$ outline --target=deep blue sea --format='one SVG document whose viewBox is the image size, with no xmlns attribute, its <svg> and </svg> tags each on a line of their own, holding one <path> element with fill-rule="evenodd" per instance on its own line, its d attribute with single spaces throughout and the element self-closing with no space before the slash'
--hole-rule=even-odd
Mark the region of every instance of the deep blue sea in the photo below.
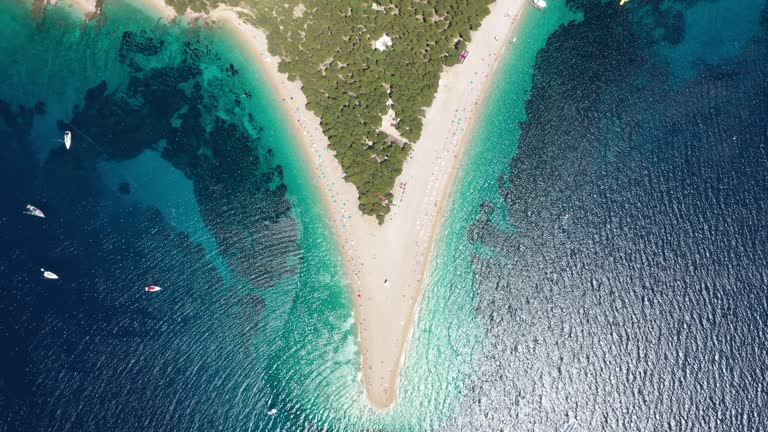
<svg viewBox="0 0 768 432">
<path fill-rule="evenodd" d="M 475 308 L 488 335 L 458 414 L 441 429 L 448 431 L 557 431 L 574 418 L 579 431 L 768 431 L 768 184 L 768 4 L 764 1 L 662 1 L 632 0 L 621 8 L 615 2 L 567 1 L 567 5 L 581 17 L 554 30 L 537 56 L 522 116 L 514 116 L 519 102 L 512 93 L 496 95 L 474 140 L 480 154 L 513 154 L 508 158 L 488 158 L 466 175 L 474 194 L 456 213 L 471 223 L 465 235 L 474 246 Z"/>
<path fill-rule="evenodd" d="M 127 2 L 108 4 L 102 17 L 85 26 L 83 16 L 64 3 L 33 19 L 30 4 L 0 4 L 0 82 L 0 197 L 0 280 L 4 280 L 0 315 L 0 431 L 172 431 L 267 430 L 281 419 L 267 414 L 279 401 L 281 378 L 276 378 L 282 317 L 294 301 L 301 257 L 298 226 L 292 204 L 301 188 L 288 198 L 281 159 L 288 159 L 287 137 L 266 87 L 242 76 L 250 72 L 220 32 L 182 23 L 166 25 Z M 27 202 L 40 208 L 48 217 L 41 219 L 21 214 Z M 66 150 L 60 141 L 65 130 L 72 130 L 72 149 Z M 60 280 L 42 280 L 41 267 L 57 273 Z M 152 295 L 143 291 L 149 283 L 164 289 Z M 301 172 L 292 168 L 294 182 L 302 180 Z"/>
<path fill-rule="evenodd" d="M 574 431 L 768 431 L 768 162 L 768 3 L 764 0 L 632 0 L 621 8 L 617 1 L 553 0 L 545 12 L 528 11 L 476 126 L 435 256 L 435 264 L 405 367 L 399 408 L 384 415 L 369 410 L 362 395 L 353 316 L 332 238 L 308 170 L 266 81 L 225 33 L 202 23 L 163 23 L 128 0 L 108 2 L 103 17 L 84 25 L 82 15 L 63 4 L 33 18 L 31 2 L 0 2 L 0 281 L 0 432 L 26 431 L 558 431 L 575 419 Z M 46 212 L 45 220 L 21 214 L 28 202 Z M 59 142 L 65 129 L 74 132 L 71 151 Z M 60 280 L 43 280 L 41 267 L 58 273 Z M 160 293 L 144 293 L 149 283 L 164 287 Z"/>
</svg>

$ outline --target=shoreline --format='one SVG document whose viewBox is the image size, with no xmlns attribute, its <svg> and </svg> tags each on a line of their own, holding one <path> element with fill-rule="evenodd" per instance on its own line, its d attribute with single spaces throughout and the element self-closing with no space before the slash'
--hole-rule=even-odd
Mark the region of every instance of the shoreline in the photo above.
<svg viewBox="0 0 768 432">
<path fill-rule="evenodd" d="M 499 62 L 503 61 L 506 50 L 516 39 L 517 29 L 525 11 L 526 0 L 512 1 L 498 0 L 490 6 L 491 12 L 483 21 L 479 29 L 472 32 L 472 42 L 467 46 L 468 50 L 474 49 L 480 40 L 485 39 L 477 36 L 484 31 L 490 32 L 497 29 L 497 27 L 488 28 L 492 17 L 498 19 L 502 12 L 506 29 L 503 37 L 495 40 L 500 49 L 493 53 L 494 58 L 482 79 L 479 93 L 472 100 L 472 105 L 466 124 L 461 130 L 457 147 L 452 156 L 446 180 L 439 192 L 436 207 L 428 237 L 426 252 L 426 261 L 417 280 L 418 285 L 416 295 L 410 315 L 410 321 L 407 326 L 407 336 L 400 346 L 400 357 L 393 383 L 397 385 L 417 322 L 424 293 L 433 264 L 433 259 L 439 239 L 439 234 L 445 222 L 450 205 L 450 196 L 458 186 L 459 174 L 467 155 L 468 146 L 475 129 L 475 120 L 483 111 L 483 103 L 486 99 L 495 75 Z M 424 132 L 418 142 L 414 144 L 414 150 L 425 141 L 429 141 L 435 139 L 427 134 L 428 123 L 431 119 L 436 125 L 441 125 L 440 118 L 434 111 L 440 112 L 440 96 L 445 93 L 442 83 L 450 72 L 461 65 L 456 65 L 441 72 L 441 83 L 424 120 Z M 387 407 L 376 406 L 380 409 L 387 410 L 393 407 L 397 399 L 396 393 Z M 398 180 L 401 185 L 401 179 L 406 178 L 409 163 L 407 162 Z M 468 75 L 455 72 L 456 75 Z"/>
<path fill-rule="evenodd" d="M 419 214 L 419 206 L 408 205 L 394 207 L 382 227 L 373 218 L 361 215 L 357 209 L 357 191 L 352 184 L 344 182 L 340 166 L 329 149 L 327 139 L 322 135 L 319 118 L 305 108 L 306 100 L 299 81 L 291 82 L 277 70 L 278 61 L 269 54 L 265 34 L 260 30 L 242 21 L 233 8 L 221 7 L 208 14 L 211 20 L 220 24 L 250 50 L 269 81 L 292 129 L 308 167 L 314 170 L 314 181 L 319 190 L 336 239 L 336 246 L 343 255 L 343 262 L 355 307 L 354 314 L 357 324 L 364 392 L 368 402 L 381 411 L 386 411 L 393 407 L 397 399 L 397 386 L 413 333 L 439 233 L 444 221 L 450 194 L 454 189 L 476 118 L 487 95 L 497 67 L 515 34 L 526 5 L 526 0 L 497 0 L 477 31 L 473 31 L 468 50 L 482 52 L 464 63 L 476 63 L 466 71 L 459 70 L 460 64 L 441 72 L 441 84 L 425 117 L 423 133 L 405 164 L 397 184 L 407 184 L 411 178 L 418 178 L 423 166 L 433 166 L 417 163 L 416 153 L 428 162 L 438 155 L 437 161 L 450 161 L 448 169 L 432 182 L 422 178 L 421 184 L 434 198 L 433 211 Z M 422 231 L 415 249 L 406 247 L 407 235 L 391 251 L 410 249 L 410 256 L 416 258 L 417 268 L 409 282 L 396 293 L 400 295 L 399 315 L 402 319 L 394 329 L 386 324 L 391 318 L 393 296 L 382 295 L 382 291 L 393 288 L 368 274 L 361 274 L 365 265 L 377 258 L 376 251 L 382 238 L 397 232 L 396 218 L 399 226 L 408 221 L 421 221 Z M 474 75 L 481 80 L 474 93 L 461 105 L 468 118 L 452 136 L 445 137 L 444 106 L 440 99 L 451 99 L 447 93 L 464 93 L 461 88 L 450 87 L 450 81 L 466 80 Z M 391 255 L 375 266 L 380 280 L 386 273 L 384 269 L 394 261 Z M 394 202 L 403 197 L 408 189 L 396 188 Z M 432 143 L 442 139 L 454 144 L 436 148 Z M 484 41 L 491 47 L 484 50 L 475 50 L 476 45 Z M 360 253 L 359 244 L 369 253 Z M 369 312 L 374 308 L 380 309 L 378 314 Z M 419 195 L 409 194 L 419 202 Z M 396 342 L 396 349 L 392 350 L 391 342 Z M 370 342 L 378 338 L 378 345 Z M 377 359 L 380 367 L 374 368 Z"/>
<path fill-rule="evenodd" d="M 524 0 L 521 7 L 516 10 L 514 14 L 510 16 L 510 23 L 506 34 L 503 39 L 502 47 L 485 80 L 477 100 L 477 109 L 469 119 L 466 128 L 462 134 L 458 150 L 456 154 L 448 176 L 449 180 L 442 193 L 437 208 L 437 216 L 432 226 L 428 254 L 429 259 L 423 269 L 421 279 L 423 279 L 412 314 L 412 320 L 405 345 L 402 349 L 400 366 L 401 370 L 417 323 L 425 289 L 426 278 L 430 273 L 434 264 L 433 259 L 439 240 L 439 235 L 447 218 L 450 207 L 449 197 L 454 193 L 459 184 L 460 173 L 466 162 L 469 150 L 468 145 L 475 131 L 476 121 L 483 113 L 489 90 L 496 77 L 495 73 L 499 64 L 504 61 L 504 55 L 508 46 L 512 45 L 519 26 L 526 10 Z"/>
<path fill-rule="evenodd" d="M 286 75 L 278 73 L 278 59 L 269 54 L 265 32 L 239 19 L 236 8 L 221 6 L 207 14 L 207 18 L 233 36 L 264 73 L 291 127 L 306 163 L 313 171 L 313 184 L 317 186 L 340 253 L 353 300 L 365 396 L 370 404 L 382 411 L 392 408 L 397 400 L 399 378 L 415 325 L 440 230 L 444 221 L 450 194 L 455 188 L 476 117 L 481 111 L 497 66 L 517 29 L 528 0 L 496 0 L 478 29 L 472 32 L 472 41 L 467 48 L 470 54 L 465 62 L 443 70 L 437 92 L 426 111 L 421 138 L 415 143 L 395 186 L 392 210 L 381 227 L 373 217 L 363 216 L 357 208 L 358 196 L 355 186 L 344 181 L 341 167 L 328 147 L 328 141 L 322 133 L 319 118 L 305 108 L 306 100 L 299 81 L 289 82 Z M 161 0 L 142 0 L 143 5 L 170 22 L 178 15 Z M 95 0 L 71 0 L 72 4 L 87 13 L 94 10 Z M 192 19 L 206 15 L 186 14 Z"/>
<path fill-rule="evenodd" d="M 393 201 L 395 205 L 383 226 L 379 226 L 373 218 L 361 216 L 357 210 L 357 192 L 353 185 L 344 182 L 340 166 L 327 147 L 327 140 L 320 132 L 319 119 L 306 109 L 300 82 L 288 82 L 285 76 L 277 72 L 277 61 L 270 62 L 264 33 L 235 18 L 230 24 L 246 29 L 261 43 L 256 46 L 262 55 L 259 60 L 278 94 L 289 106 L 283 104 L 304 153 L 315 170 L 315 177 L 332 223 L 348 275 L 354 302 L 365 394 L 370 403 L 384 412 L 392 407 L 397 400 L 397 386 L 415 325 L 440 230 L 442 226 L 450 194 L 454 188 L 474 123 L 493 80 L 493 74 L 507 47 L 511 44 L 526 4 L 526 0 L 497 0 L 477 31 L 472 33 L 472 41 L 469 45 L 470 57 L 464 64 L 454 66 L 441 72 L 441 83 L 425 118 L 422 138 L 416 142 L 399 178 Z M 453 134 L 445 132 L 446 105 L 455 106 L 455 101 L 461 109 Z M 408 269 L 409 258 L 416 263 L 408 274 L 393 277 L 388 269 L 399 265 Z M 406 187 L 411 181 L 419 184 L 422 193 L 413 193 Z M 435 167 L 431 178 L 423 177 L 424 167 Z M 390 254 L 376 255 L 388 242 Z M 398 278 L 404 282 L 396 292 L 393 285 Z M 467 79 L 480 82 L 470 88 L 466 86 Z M 430 197 L 426 209 L 422 197 Z M 400 322 L 392 324 L 392 318 L 401 318 Z M 449 169 L 437 172 L 446 163 Z M 466 85 L 451 86 L 457 81 Z"/>
<path fill-rule="evenodd" d="M 177 15 L 172 7 L 168 5 L 162 0 L 141 0 L 140 3 L 144 5 L 161 18 L 170 21 L 174 19 Z M 97 0 L 69 0 L 70 5 L 76 9 L 84 13 L 87 21 L 95 16 L 93 14 L 97 13 Z M 46 0 L 46 7 L 59 7 L 66 3 L 64 0 Z"/>
</svg>

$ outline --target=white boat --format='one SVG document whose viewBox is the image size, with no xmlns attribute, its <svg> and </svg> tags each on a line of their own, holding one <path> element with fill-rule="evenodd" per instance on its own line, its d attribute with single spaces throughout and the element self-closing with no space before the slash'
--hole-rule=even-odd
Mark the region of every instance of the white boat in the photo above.
<svg viewBox="0 0 768 432">
<path fill-rule="evenodd" d="M 72 136 L 70 131 L 66 130 L 64 134 L 64 143 L 67 150 L 69 150 L 70 149 Z"/>
<path fill-rule="evenodd" d="M 145 291 L 148 292 L 156 292 L 162 290 L 162 288 L 158 286 L 155 286 L 151 285 L 146 287 L 145 286 Z"/>
<path fill-rule="evenodd" d="M 547 3 L 546 0 L 530 0 L 531 4 L 535 7 L 540 10 L 542 10 L 547 7 Z"/>
<path fill-rule="evenodd" d="M 43 277 L 46 279 L 53 279 L 51 280 L 59 279 L 58 275 L 57 275 L 54 273 L 41 268 L 41 270 L 43 273 Z"/>
<path fill-rule="evenodd" d="M 277 413 L 277 409 L 273 409 L 275 408 L 268 410 L 267 413 L 268 415 L 272 416 L 276 414 Z"/>
<path fill-rule="evenodd" d="M 30 204 L 26 204 L 26 209 L 27 210 L 22 213 L 42 218 L 46 218 L 43 212 Z"/>
</svg>

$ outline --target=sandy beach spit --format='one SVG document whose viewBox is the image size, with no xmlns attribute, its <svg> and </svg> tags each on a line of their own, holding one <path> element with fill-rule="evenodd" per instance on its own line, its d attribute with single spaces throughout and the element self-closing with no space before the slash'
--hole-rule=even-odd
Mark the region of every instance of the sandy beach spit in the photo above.
<svg viewBox="0 0 768 432">
<path fill-rule="evenodd" d="M 345 259 L 347 275 L 356 310 L 364 386 L 368 400 L 377 408 L 386 409 L 396 402 L 398 378 L 414 323 L 437 232 L 442 221 L 442 213 L 470 131 L 472 121 L 479 109 L 495 68 L 512 39 L 516 23 L 527 6 L 525 0 L 497 0 L 491 7 L 491 13 L 472 36 L 467 61 L 443 71 L 438 92 L 426 115 L 422 137 L 413 147 L 413 151 L 396 184 L 393 209 L 381 227 L 374 218 L 361 215 L 357 208 L 357 192 L 354 186 L 344 181 L 341 168 L 328 147 L 328 142 L 321 131 L 319 118 L 304 108 L 306 101 L 299 82 L 291 82 L 276 70 L 279 59 L 269 56 L 265 34 L 242 22 L 231 9 L 218 8 L 210 17 L 234 29 L 268 74 L 291 120 L 308 161 L 312 166 Z"/>
<path fill-rule="evenodd" d="M 414 324 L 437 233 L 443 220 L 443 212 L 472 127 L 472 122 L 481 107 L 494 71 L 506 48 L 513 46 L 517 23 L 528 9 L 527 0 L 496 0 L 478 30 L 473 32 L 467 60 L 442 72 L 438 92 L 427 111 L 422 134 L 396 183 L 392 210 L 381 227 L 373 217 L 362 215 L 357 208 L 357 191 L 353 185 L 344 181 L 341 167 L 328 147 L 328 141 L 322 133 L 319 118 L 305 108 L 306 100 L 299 82 L 290 82 L 277 68 L 279 60 L 268 54 L 266 35 L 258 29 L 242 21 L 234 8 L 220 7 L 209 13 L 209 18 L 233 34 L 265 73 L 288 115 L 308 165 L 312 167 L 320 195 L 324 201 L 344 259 L 348 283 L 355 306 L 365 392 L 370 404 L 385 411 L 396 403 L 399 374 Z M 176 13 L 161 0 L 143 0 L 165 19 L 172 19 Z M 88 12 L 93 11 L 94 0 L 72 0 L 73 4 Z"/>
</svg>

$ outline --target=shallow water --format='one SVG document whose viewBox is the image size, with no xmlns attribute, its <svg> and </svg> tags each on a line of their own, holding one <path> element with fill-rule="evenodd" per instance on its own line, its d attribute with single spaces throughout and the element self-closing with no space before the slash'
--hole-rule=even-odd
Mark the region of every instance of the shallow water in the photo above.
<svg viewBox="0 0 768 432">
<path fill-rule="evenodd" d="M 83 25 L 81 16 L 60 6 L 32 21 L 29 3 L 0 5 L 0 133 L 4 145 L 0 149 L 0 274 L 8 283 L 0 308 L 0 406 L 0 431 L 269 430 L 557 430 L 575 417 L 578 430 L 766 430 L 764 386 L 759 378 L 766 373 L 766 186 L 766 3 L 748 0 L 740 10 L 727 2 L 633 2 L 621 9 L 612 3 L 553 2 L 545 13 L 529 12 L 493 85 L 492 94 L 477 125 L 436 251 L 433 268 L 403 372 L 399 406 L 384 415 L 369 409 L 362 394 L 354 319 L 331 233 L 307 165 L 267 84 L 231 38 L 219 29 L 185 23 L 164 24 L 128 2 L 109 2 L 104 20 Z M 49 215 L 41 220 L 19 214 L 28 201 Z M 73 150 L 65 151 L 58 140 L 65 129 L 74 130 Z M 60 274 L 60 281 L 42 281 L 40 266 Z M 150 282 L 165 288 L 152 296 L 142 290 Z"/>
</svg>

